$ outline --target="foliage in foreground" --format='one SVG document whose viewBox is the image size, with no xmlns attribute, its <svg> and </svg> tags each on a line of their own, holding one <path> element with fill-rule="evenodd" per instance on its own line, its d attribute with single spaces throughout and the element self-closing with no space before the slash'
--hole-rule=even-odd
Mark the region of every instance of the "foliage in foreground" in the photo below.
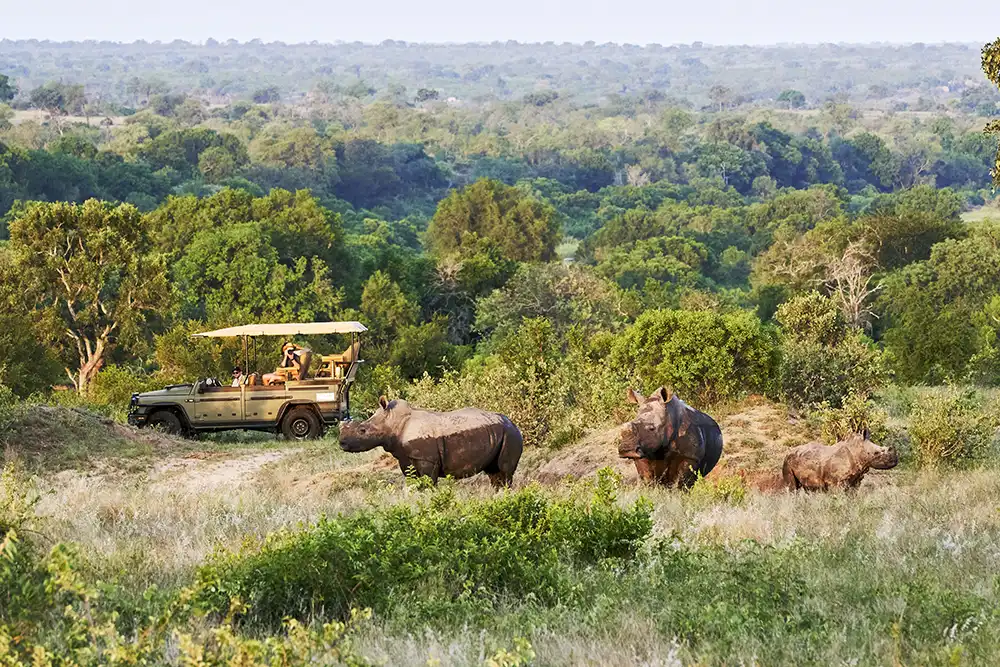
<svg viewBox="0 0 1000 667">
<path fill-rule="evenodd" d="M 284 617 L 345 617 L 353 607 L 370 607 L 380 614 L 409 616 L 420 625 L 428 622 L 486 617 L 501 600 L 530 598 L 548 606 L 573 599 L 575 572 L 609 560 L 626 561 L 634 557 L 652 530 L 651 507 L 643 500 L 623 509 L 615 503 L 615 479 L 603 473 L 591 502 L 551 499 L 535 487 L 489 499 L 457 503 L 452 489 L 441 489 L 414 509 L 404 505 L 322 520 L 304 531 L 276 533 L 262 545 L 245 547 L 241 552 L 222 554 L 200 570 L 198 577 L 202 604 L 217 612 L 224 612 L 235 598 L 246 601 L 246 621 L 276 627 Z"/>
</svg>

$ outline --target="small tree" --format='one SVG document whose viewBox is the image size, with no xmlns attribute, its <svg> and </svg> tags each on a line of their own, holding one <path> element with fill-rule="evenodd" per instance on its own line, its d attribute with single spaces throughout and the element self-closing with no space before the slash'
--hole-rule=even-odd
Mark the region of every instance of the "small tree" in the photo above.
<svg viewBox="0 0 1000 667">
<path fill-rule="evenodd" d="M 163 262 L 149 253 L 151 245 L 139 211 L 129 204 L 115 206 L 95 200 L 89 200 L 81 205 L 66 203 L 32 203 L 17 213 L 10 224 L 10 246 L 19 287 L 37 303 L 35 314 L 39 329 L 60 351 L 66 364 L 66 373 L 78 391 L 84 395 L 115 345 L 137 340 L 148 315 L 169 305 L 171 297 Z"/>
<path fill-rule="evenodd" d="M 816 292 L 798 296 L 778 307 L 776 318 L 782 328 L 782 363 L 780 375 L 781 392 L 785 399 L 797 405 L 813 406 L 825 403 L 834 408 L 840 407 L 846 399 L 853 397 L 863 401 L 885 383 L 886 375 L 881 353 L 860 330 L 850 327 L 846 318 L 833 300 Z"/>
<path fill-rule="evenodd" d="M 16 94 L 17 90 L 7 75 L 0 74 L 0 103 L 11 101 Z"/>
<path fill-rule="evenodd" d="M 827 284 L 848 324 L 856 329 L 867 329 L 873 316 L 871 299 L 881 288 L 881 284 L 871 285 L 873 267 L 875 263 L 874 258 L 861 242 L 850 242 L 841 257 L 830 261 L 827 267 Z"/>
<path fill-rule="evenodd" d="M 805 95 L 799 91 L 793 89 L 789 89 L 783 91 L 777 98 L 778 102 L 787 107 L 797 109 L 805 106 L 806 100 Z"/>
<path fill-rule="evenodd" d="M 769 388 L 777 360 L 777 349 L 772 333 L 750 312 L 717 313 L 674 310 L 650 310 L 642 314 L 612 345 L 611 363 L 646 390 L 662 385 L 672 386 L 685 398 L 705 402 L 738 397 L 747 393 L 764 391 Z"/>
<path fill-rule="evenodd" d="M 440 98 L 440 92 L 434 89 L 420 88 L 416 94 L 416 101 L 420 103 L 437 100 Z"/>
</svg>

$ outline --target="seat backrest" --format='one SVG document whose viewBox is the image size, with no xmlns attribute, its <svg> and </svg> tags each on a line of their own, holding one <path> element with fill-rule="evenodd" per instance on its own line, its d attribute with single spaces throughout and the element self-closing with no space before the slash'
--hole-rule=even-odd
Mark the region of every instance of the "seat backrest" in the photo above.
<svg viewBox="0 0 1000 667">
<path fill-rule="evenodd" d="M 350 363 L 357 360 L 358 355 L 360 348 L 360 341 L 354 341 L 344 352 L 341 356 L 343 363 Z"/>
</svg>

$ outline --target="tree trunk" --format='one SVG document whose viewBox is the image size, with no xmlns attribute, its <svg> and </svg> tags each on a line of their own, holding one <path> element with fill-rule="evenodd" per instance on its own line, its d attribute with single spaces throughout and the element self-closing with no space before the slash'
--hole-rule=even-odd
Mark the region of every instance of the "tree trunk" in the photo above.
<svg viewBox="0 0 1000 667">
<path fill-rule="evenodd" d="M 97 374 L 104 367 L 106 346 L 104 340 L 100 339 L 92 346 L 88 340 L 85 350 L 81 350 L 80 359 L 80 365 L 76 380 L 76 386 L 79 394 L 85 396 L 89 394 L 92 383 Z"/>
</svg>

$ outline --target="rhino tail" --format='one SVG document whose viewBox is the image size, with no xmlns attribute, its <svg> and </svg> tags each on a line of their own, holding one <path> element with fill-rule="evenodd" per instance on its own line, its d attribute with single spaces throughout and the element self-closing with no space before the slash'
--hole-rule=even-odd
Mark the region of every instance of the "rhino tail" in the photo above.
<svg viewBox="0 0 1000 667">
<path fill-rule="evenodd" d="M 500 450 L 497 457 L 496 466 L 500 474 L 506 478 L 507 484 L 511 480 L 521 457 L 523 449 L 523 439 L 521 431 L 504 415 Z"/>
<path fill-rule="evenodd" d="M 790 457 L 786 457 L 783 463 L 782 470 L 782 477 L 785 487 L 790 491 L 794 491 L 801 487 L 791 468 L 790 461 Z"/>
</svg>

